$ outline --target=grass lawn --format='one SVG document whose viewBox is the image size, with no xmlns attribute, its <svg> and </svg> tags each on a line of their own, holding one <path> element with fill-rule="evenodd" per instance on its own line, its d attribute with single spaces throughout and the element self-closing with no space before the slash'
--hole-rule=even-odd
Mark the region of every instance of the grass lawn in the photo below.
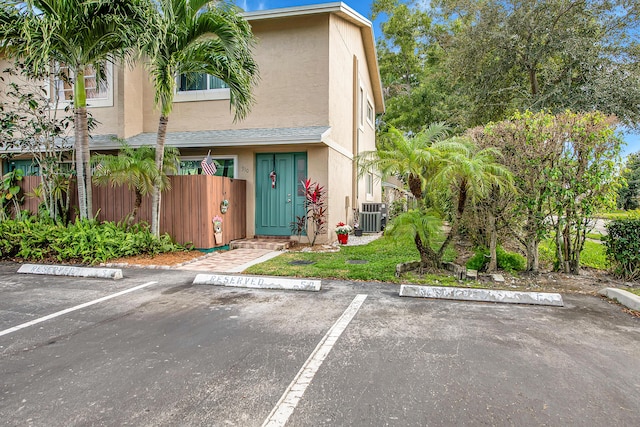
<svg viewBox="0 0 640 427">
<path fill-rule="evenodd" d="M 638 288 L 626 288 L 625 290 L 632 293 L 637 295 L 640 296 L 640 289 Z"/>
<path fill-rule="evenodd" d="M 384 236 L 366 245 L 358 246 L 342 246 L 339 252 L 324 253 L 310 252 L 288 252 L 266 262 L 250 267 L 245 273 L 252 274 L 301 277 L 325 278 L 403 283 L 432 283 L 436 280 L 443 284 L 457 282 L 453 277 L 432 275 L 423 277 L 408 275 L 403 276 L 401 280 L 395 276 L 396 264 L 419 260 L 419 255 L 412 240 L 402 241 L 395 241 L 388 237 Z M 456 255 L 454 250 L 450 248 L 445 253 L 445 261 L 452 261 Z M 305 262 L 311 263 L 300 265 Z"/>
<path fill-rule="evenodd" d="M 635 209 L 637 210 L 627 211 L 621 210 L 597 213 L 595 216 L 598 218 L 613 220 L 622 219 L 628 219 L 640 217 L 640 209 Z"/>
<path fill-rule="evenodd" d="M 588 267 L 601 270 L 605 270 L 609 267 L 609 263 L 606 257 L 604 244 L 603 244 L 586 240 L 583 251 L 581 252 L 580 263 L 582 267 Z M 540 260 L 546 263 L 553 264 L 555 257 L 555 243 L 553 239 L 547 239 L 542 241 L 539 248 Z"/>
</svg>

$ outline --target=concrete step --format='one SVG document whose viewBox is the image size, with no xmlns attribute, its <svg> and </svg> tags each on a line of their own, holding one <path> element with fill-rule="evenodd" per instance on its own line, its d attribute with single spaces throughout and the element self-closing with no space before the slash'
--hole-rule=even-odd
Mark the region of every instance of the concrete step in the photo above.
<svg viewBox="0 0 640 427">
<path fill-rule="evenodd" d="M 231 249 L 267 249 L 276 251 L 279 250 L 284 250 L 289 248 L 294 244 L 290 240 L 285 238 L 281 239 L 267 238 L 254 238 L 250 239 L 245 239 L 237 240 L 230 242 L 229 247 Z"/>
</svg>

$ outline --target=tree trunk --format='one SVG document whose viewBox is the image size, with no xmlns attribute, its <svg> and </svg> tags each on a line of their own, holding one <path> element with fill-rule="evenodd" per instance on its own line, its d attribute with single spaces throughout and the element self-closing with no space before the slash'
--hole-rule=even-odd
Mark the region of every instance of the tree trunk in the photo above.
<svg viewBox="0 0 640 427">
<path fill-rule="evenodd" d="M 419 235 L 415 234 L 414 240 L 416 247 L 419 253 L 422 267 L 429 271 L 435 271 L 439 269 L 440 265 L 440 258 L 436 252 L 432 250 L 430 246 L 423 243 Z"/>
<path fill-rule="evenodd" d="M 438 252 L 437 252 L 439 259 L 441 259 L 447 247 L 451 242 L 453 238 L 457 235 L 461 219 L 464 212 L 468 195 L 466 182 L 467 181 L 463 180 L 460 185 L 457 204 L 456 215 L 451 226 L 450 230 Z"/>
<path fill-rule="evenodd" d="M 155 159 L 156 167 L 160 175 L 161 175 L 163 169 L 164 155 L 164 150 L 168 120 L 168 116 L 161 115 L 159 121 L 156 146 Z M 152 213 L 151 230 L 152 234 L 159 237 L 160 233 L 161 193 L 159 185 L 160 185 L 160 179 L 158 179 L 154 185 L 152 196 Z"/>
<path fill-rule="evenodd" d="M 419 201 L 422 199 L 422 182 L 420 177 L 416 175 L 411 174 L 408 178 L 408 183 L 409 189 L 412 195 Z"/>
<path fill-rule="evenodd" d="M 80 219 L 86 219 L 87 217 L 86 191 L 85 182 L 84 170 L 83 151 L 81 143 L 80 130 L 78 124 L 81 120 L 78 108 L 74 110 L 74 146 L 76 154 L 76 175 L 78 198 L 78 206 L 80 217 Z"/>
<path fill-rule="evenodd" d="M 130 223 L 134 223 L 137 216 L 137 214 L 141 206 L 142 202 L 142 197 L 143 197 L 140 191 L 136 190 L 135 193 L 135 197 L 134 208 L 131 214 L 132 218 Z"/>
<path fill-rule="evenodd" d="M 489 246 L 490 260 L 487 269 L 488 272 L 493 272 L 497 271 L 497 237 L 496 222 L 496 218 L 493 212 L 489 212 L 488 215 L 488 226 L 487 224 L 489 235 Z"/>
<path fill-rule="evenodd" d="M 86 219 L 91 215 L 88 210 L 88 195 L 87 182 L 86 178 L 87 174 L 86 165 L 89 160 L 84 157 L 88 151 L 88 134 L 86 104 L 86 95 L 84 77 L 84 69 L 80 67 L 75 68 L 74 97 L 74 130 L 75 142 L 78 195 L 78 200 L 81 219 Z M 85 145 L 87 149 L 85 152 Z"/>
<path fill-rule="evenodd" d="M 539 271 L 539 256 L 538 249 L 539 241 L 534 237 L 528 237 L 525 243 L 527 266 L 526 271 L 536 273 Z"/>
</svg>

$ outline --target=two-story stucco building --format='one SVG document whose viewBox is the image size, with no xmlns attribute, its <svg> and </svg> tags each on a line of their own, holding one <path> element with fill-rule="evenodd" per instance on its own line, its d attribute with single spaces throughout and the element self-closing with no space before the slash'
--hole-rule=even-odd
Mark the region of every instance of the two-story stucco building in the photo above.
<svg viewBox="0 0 640 427">
<path fill-rule="evenodd" d="M 251 12 L 245 14 L 258 41 L 254 53 L 259 66 L 261 78 L 255 89 L 256 102 L 247 118 L 234 123 L 229 104 L 229 90 L 216 79 L 203 76 L 195 80 L 177 76 L 179 87 L 169 122 L 166 144 L 180 148 L 182 158 L 180 174 L 199 173 L 200 163 L 209 151 L 217 166 L 217 174 L 247 180 L 247 236 L 291 236 L 291 221 L 302 214 L 303 197 L 299 182 L 307 177 L 326 187 L 328 196 L 328 235 L 323 239 L 334 240 L 333 225 L 340 221 L 351 223 L 354 209 L 359 209 L 363 202 L 376 202 L 381 200 L 381 185 L 374 185 L 373 174 L 358 179 L 354 158 L 359 152 L 375 149 L 375 115 L 385 111 L 371 22 L 343 3 L 324 4 Z M 154 90 L 148 74 L 142 65 L 132 68 L 112 67 L 107 89 L 90 94 L 88 102 L 92 116 L 101 124 L 92 132 L 91 150 L 103 152 L 119 148 L 114 136 L 125 139 L 134 146 L 155 144 L 159 113 L 154 104 Z M 276 174 L 276 185 L 272 186 L 271 171 Z M 4 169 L 12 166 L 5 162 Z"/>
</svg>

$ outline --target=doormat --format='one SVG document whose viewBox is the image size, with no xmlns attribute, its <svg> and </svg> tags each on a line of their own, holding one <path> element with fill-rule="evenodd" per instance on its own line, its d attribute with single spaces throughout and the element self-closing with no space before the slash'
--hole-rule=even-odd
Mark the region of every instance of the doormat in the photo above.
<svg viewBox="0 0 640 427">
<path fill-rule="evenodd" d="M 216 251 L 220 251 L 224 250 L 225 251 L 229 250 L 229 245 L 225 245 L 223 246 L 216 247 L 210 248 L 196 248 L 198 251 L 206 253 L 211 253 Z"/>
</svg>

